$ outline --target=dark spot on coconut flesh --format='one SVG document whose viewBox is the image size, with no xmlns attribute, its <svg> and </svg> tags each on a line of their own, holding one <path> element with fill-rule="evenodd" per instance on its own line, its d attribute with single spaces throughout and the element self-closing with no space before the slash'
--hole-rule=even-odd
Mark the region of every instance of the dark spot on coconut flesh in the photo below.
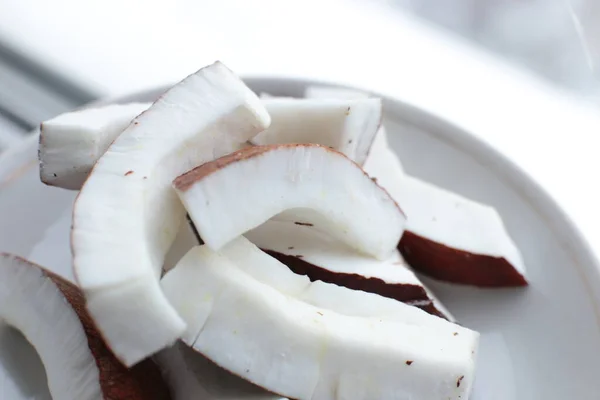
<svg viewBox="0 0 600 400">
<path fill-rule="evenodd" d="M 406 363 L 406 365 L 410 366 L 413 362 L 412 360 L 407 360 Z"/>
<path fill-rule="evenodd" d="M 128 176 L 134 173 L 134 171 L 131 170 L 127 171 L 124 175 L 124 176 Z"/>
<path fill-rule="evenodd" d="M 351 107 L 347 107 L 347 109 L 345 113 L 345 114 L 347 117 L 350 113 Z"/>
<path fill-rule="evenodd" d="M 54 175 L 52 176 L 57 177 L 57 174 L 55 173 L 52 174 Z"/>
<path fill-rule="evenodd" d="M 461 382 L 464 378 L 464 376 L 462 376 L 458 378 L 457 383 L 457 388 L 460 387 L 461 383 Z"/>
<path fill-rule="evenodd" d="M 458 332 L 454 332 L 453 335 L 454 336 L 458 336 Z"/>
<path fill-rule="evenodd" d="M 376 177 L 372 177 L 371 180 L 375 183 L 377 183 L 377 178 Z"/>
<path fill-rule="evenodd" d="M 307 226 L 311 227 L 315 225 L 311 223 L 301 222 L 293 222 L 297 225 L 303 226 Z"/>
<path fill-rule="evenodd" d="M 292 250 L 295 248 L 293 246 L 289 246 L 288 249 L 288 250 Z"/>
<path fill-rule="evenodd" d="M 349 141 L 348 139 L 348 144 L 350 144 L 354 141 L 351 139 Z"/>
</svg>

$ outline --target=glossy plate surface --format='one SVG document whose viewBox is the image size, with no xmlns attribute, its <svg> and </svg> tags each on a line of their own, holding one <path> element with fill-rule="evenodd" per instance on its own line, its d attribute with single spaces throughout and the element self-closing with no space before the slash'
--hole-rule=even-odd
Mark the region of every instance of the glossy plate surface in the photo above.
<svg viewBox="0 0 600 400">
<path fill-rule="evenodd" d="M 597 300 L 600 289 L 600 276 L 598 262 L 580 238 L 580 234 L 549 197 L 516 166 L 472 136 L 428 114 L 391 99 L 385 99 L 385 124 L 394 148 L 399 154 L 408 173 L 496 207 L 504 219 L 508 229 L 523 253 L 531 286 L 526 289 L 481 290 L 426 281 L 461 323 L 482 333 L 478 372 L 472 400 L 562 400 L 566 399 L 591 400 L 600 397 L 600 306 Z M 0 250 L 16 253 L 48 267 L 71 279 L 69 244 L 68 240 L 72 203 L 76 193 L 45 186 L 39 182 L 37 166 L 37 140 L 33 139 L 0 157 Z M 0 399 L 49 399 L 44 383 L 44 373 L 35 354 L 22 338 L 7 328 L 0 328 Z M 308 82 L 266 79 L 252 79 L 247 82 L 257 92 L 265 91 L 277 95 L 301 96 Z M 163 91 L 158 89 L 147 93 L 135 95 L 121 101 L 150 101 Z"/>
</svg>

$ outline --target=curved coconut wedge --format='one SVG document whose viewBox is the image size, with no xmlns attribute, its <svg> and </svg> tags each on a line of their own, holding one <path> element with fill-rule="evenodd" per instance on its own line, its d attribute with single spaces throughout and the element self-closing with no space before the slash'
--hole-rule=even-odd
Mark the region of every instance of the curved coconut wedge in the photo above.
<svg viewBox="0 0 600 400">
<path fill-rule="evenodd" d="M 86 296 L 88 310 L 112 350 L 126 365 L 130 365 L 173 343 L 185 329 L 185 324 L 161 292 L 158 282 L 165 255 L 172 243 L 186 212 L 171 187 L 174 178 L 190 168 L 232 151 L 268 126 L 270 119 L 259 99 L 224 65 L 218 62 L 188 77 L 161 96 L 148 110 L 137 117 L 113 143 L 96 164 L 75 202 L 73 214 L 72 247 L 75 275 Z"/>
<path fill-rule="evenodd" d="M 123 400 L 131 400 L 166 399 L 170 398 L 167 388 L 161 378 L 159 369 L 152 361 L 146 360 L 132 369 L 125 368 L 106 347 L 85 310 L 83 296 L 77 287 L 54 274 L 38 266 L 16 256 L 0 253 L 0 321 L 4 322 L 21 332 L 37 351 L 45 367 L 50 391 L 53 399 L 94 400 L 106 399 Z"/>
<path fill-rule="evenodd" d="M 412 399 L 417 400 L 444 399 L 467 399 L 472 385 L 478 334 L 430 315 L 415 308 L 380 297 L 433 322 L 431 326 L 419 326 L 381 318 L 352 317 L 310 305 L 260 282 L 231 263 L 227 257 L 213 252 L 205 245 L 191 250 L 163 280 L 162 285 L 166 293 L 196 332 L 190 332 L 188 343 L 218 365 L 268 390 L 291 398 L 306 399 Z M 441 325 L 450 325 L 453 329 L 442 329 Z"/>
<path fill-rule="evenodd" d="M 86 109 L 65 113 L 46 121 L 41 124 L 39 150 L 40 174 L 41 181 L 48 185 L 61 187 L 66 189 L 79 190 L 95 163 L 101 157 L 112 142 L 131 122 L 135 117 L 148 108 L 151 104 L 143 103 L 132 103 L 123 105 L 110 105 L 97 108 Z"/>
<path fill-rule="evenodd" d="M 252 144 L 259 145 L 298 143 L 311 143 L 320 144 L 335 149 L 361 165 L 366 161 L 369 150 L 380 125 L 382 117 L 382 107 L 380 99 L 362 99 L 356 100 L 270 98 L 262 100 L 272 119 L 271 127 L 250 140 Z"/>
<path fill-rule="evenodd" d="M 288 222 L 272 220 L 244 234 L 250 241 L 286 265 L 297 274 L 305 275 L 312 281 L 318 280 L 357 290 L 373 293 L 422 308 L 434 314 L 452 320 L 452 316 L 445 316 L 429 295 L 428 291 L 412 271 L 407 266 L 397 250 L 388 259 L 381 261 L 359 254 L 328 236 L 309 227 L 295 225 Z"/>
<path fill-rule="evenodd" d="M 405 232 L 399 244 L 399 248 L 406 261 L 416 270 L 437 279 L 455 283 L 487 287 L 520 286 L 527 285 L 524 275 L 525 270 L 520 252 L 508 234 L 498 213 L 494 208 L 478 203 L 415 178 L 405 176 L 398 166 L 397 157 L 390 148 L 379 148 L 377 152 L 370 153 L 374 161 L 367 160 L 364 167 L 366 172 L 388 191 L 394 199 L 402 200 L 402 206 L 408 217 Z"/>
<path fill-rule="evenodd" d="M 398 206 L 383 189 L 374 182 L 352 161 L 340 153 L 319 145 L 306 144 L 259 146 L 244 149 L 198 167 L 177 178 L 174 182 L 174 186 L 191 217 L 201 237 L 210 248 L 217 250 L 235 238 L 285 210 L 298 208 L 311 211 L 302 213 L 304 220 L 295 222 L 301 225 L 313 225 L 361 252 L 384 259 L 390 255 L 400 237 L 405 218 Z"/>
</svg>

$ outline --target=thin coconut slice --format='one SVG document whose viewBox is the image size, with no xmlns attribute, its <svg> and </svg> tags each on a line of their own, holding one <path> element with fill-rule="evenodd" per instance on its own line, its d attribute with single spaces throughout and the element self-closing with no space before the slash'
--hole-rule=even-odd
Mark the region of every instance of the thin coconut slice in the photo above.
<svg viewBox="0 0 600 400">
<path fill-rule="evenodd" d="M 172 243 L 185 216 L 185 211 L 171 187 L 174 178 L 195 165 L 204 163 L 238 148 L 269 125 L 269 116 L 256 95 L 222 63 L 218 62 L 191 75 L 165 93 L 145 112 L 138 116 L 99 159 L 75 202 L 71 240 L 75 275 L 86 296 L 88 310 L 112 350 L 128 366 L 173 343 L 185 330 L 185 324 L 163 295 L 158 283 L 165 255 Z"/>
<path fill-rule="evenodd" d="M 396 301 L 372 292 L 351 289 L 338 283 L 328 283 L 321 280 L 312 281 L 305 275 L 291 273 L 286 265 L 273 256 L 264 252 L 246 238 L 239 237 L 219 251 L 238 267 L 259 281 L 272 287 L 285 294 L 299 299 L 315 306 L 328 309 L 345 315 L 367 317 L 383 317 L 418 325 L 425 325 L 434 323 L 435 319 L 430 318 L 419 311 L 407 311 L 407 307 L 400 305 Z M 413 300 L 406 303 L 415 305 L 431 314 L 454 321 L 454 319 L 441 304 L 426 289 L 425 300 Z M 434 325 L 441 329 L 452 329 L 450 325 L 442 323 Z M 270 221 L 265 224 L 270 227 L 278 226 L 281 222 Z M 332 243 L 331 239 L 325 238 L 326 243 L 331 243 L 334 249 L 339 248 L 339 244 Z M 246 236 L 256 238 L 256 229 L 249 232 Z M 348 257 L 348 253 L 346 249 L 340 253 L 342 257 Z M 411 278 L 416 283 L 420 283 L 413 274 Z M 372 263 L 372 259 L 364 258 L 367 262 Z M 435 301 L 435 311 L 431 310 L 434 306 Z"/>
<path fill-rule="evenodd" d="M 84 109 L 65 113 L 46 121 L 41 124 L 39 150 L 40 174 L 41 181 L 49 185 L 74 190 L 79 190 L 95 163 L 105 152 L 114 139 L 129 125 L 134 118 L 149 107 L 149 103 L 132 103 L 121 105 L 110 105 L 97 108 Z"/>
<path fill-rule="evenodd" d="M 451 320 L 452 316 L 445 316 L 420 280 L 408 267 L 397 250 L 387 259 L 382 261 L 359 254 L 352 249 L 334 240 L 330 237 L 309 227 L 292 224 L 288 222 L 272 220 L 246 233 L 246 237 L 253 243 L 286 265 L 297 274 L 305 275 L 312 281 L 318 280 L 357 290 L 373 293 L 419 307 L 435 315 L 442 316 Z"/>
<path fill-rule="evenodd" d="M 21 332 L 37 351 L 45 367 L 50 393 L 54 399 L 69 400 L 126 399 L 130 400 L 163 399 L 170 398 L 167 388 L 160 376 L 159 368 L 151 361 L 147 360 L 128 370 L 116 359 L 105 345 L 85 309 L 83 295 L 74 285 L 46 270 L 21 258 L 7 254 L 0 253 L 0 320 Z"/>
<path fill-rule="evenodd" d="M 258 226 L 277 214 L 289 209 L 305 209 L 302 220 L 296 220 L 297 224 L 315 226 L 361 252 L 385 259 L 390 255 L 400 237 L 405 218 L 396 203 L 352 161 L 340 153 L 319 145 L 296 144 L 284 145 L 259 146 L 244 149 L 198 167 L 177 178 L 174 182 L 174 186 L 191 217 L 202 239 L 211 249 L 218 249 L 245 232 Z"/>
<path fill-rule="evenodd" d="M 365 171 L 389 192 L 394 199 L 402 200 L 402 206 L 408 216 L 406 230 L 399 244 L 399 248 L 406 261 L 416 270 L 437 279 L 455 283 L 487 287 L 518 286 L 527 285 L 524 265 L 520 252 L 507 232 L 500 216 L 494 208 L 481 204 L 412 177 L 405 176 L 394 160 L 398 157 L 388 148 L 371 154 L 375 161 L 365 163 Z"/>
<path fill-rule="evenodd" d="M 269 128 L 252 139 L 251 143 L 257 145 L 300 143 L 311 143 L 320 144 L 334 149 L 344 154 L 361 165 L 366 159 L 375 136 L 381 123 L 382 113 L 381 99 L 336 100 L 332 99 L 304 99 L 282 98 L 270 98 L 262 100 L 272 118 L 272 123 Z"/>
<path fill-rule="evenodd" d="M 291 398 L 306 399 L 412 399 L 416 400 L 445 399 L 467 399 L 472 385 L 478 334 L 398 302 L 393 303 L 433 321 L 451 326 L 453 331 L 404 323 L 383 318 L 352 317 L 310 305 L 260 282 L 231 263 L 227 257 L 213 252 L 205 245 L 193 249 L 182 259 L 178 266 L 166 275 L 162 283 L 166 293 L 197 333 L 190 333 L 188 343 L 218 365 L 268 390 Z"/>
</svg>

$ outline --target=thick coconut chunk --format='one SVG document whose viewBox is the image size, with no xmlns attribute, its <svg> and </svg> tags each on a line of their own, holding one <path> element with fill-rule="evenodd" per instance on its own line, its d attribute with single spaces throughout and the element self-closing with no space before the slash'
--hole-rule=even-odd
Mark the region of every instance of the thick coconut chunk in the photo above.
<svg viewBox="0 0 600 400">
<path fill-rule="evenodd" d="M 146 360 L 129 370 L 119 362 L 105 345 L 85 309 L 83 295 L 74 285 L 34 264 L 15 256 L 0 253 L 0 323 L 6 323 L 21 332 L 37 351 L 45 367 L 50 393 L 54 399 L 67 400 L 99 400 L 103 399 L 124 400 L 170 399 L 167 387 L 161 379 L 159 369 L 152 361 Z"/>
<path fill-rule="evenodd" d="M 49 185 L 74 190 L 79 190 L 95 163 L 104 153 L 115 138 L 130 124 L 133 119 L 151 105 L 147 103 L 132 103 L 121 105 L 111 105 L 95 108 L 79 110 L 62 114 L 42 123 L 40 130 L 39 157 L 41 181 Z"/>
<path fill-rule="evenodd" d="M 366 159 L 372 143 L 381 123 L 382 113 L 381 99 L 368 99 L 346 100 L 323 99 L 267 98 L 262 100 L 272 118 L 272 123 L 269 128 L 252 139 L 251 143 L 259 145 L 299 143 L 309 143 L 320 144 L 334 149 L 344 154 L 351 159 L 362 165 Z"/>
<path fill-rule="evenodd" d="M 217 250 L 235 238 L 285 210 L 300 209 L 308 211 L 302 213 L 303 219 L 294 222 L 300 225 L 309 225 L 326 232 L 360 252 L 384 259 L 390 255 L 402 234 L 405 217 L 395 202 L 352 161 L 340 153 L 319 145 L 306 144 L 258 146 L 244 149 L 198 167 L 177 178 L 174 182 L 174 186 L 191 217 L 201 237 L 210 248 Z"/>
<path fill-rule="evenodd" d="M 366 172 L 388 191 L 393 198 L 402 201 L 402 206 L 408 217 L 405 232 L 399 244 L 399 248 L 406 261 L 416 270 L 437 279 L 455 283 L 487 287 L 518 286 L 526 285 L 524 264 L 520 252 L 506 230 L 500 216 L 494 208 L 471 200 L 418 179 L 404 175 L 397 161 L 397 157 L 390 148 L 379 148 L 377 152 L 372 152 L 364 167 Z"/>
<path fill-rule="evenodd" d="M 393 252 L 391 257 L 382 261 L 362 255 L 325 234 L 317 231 L 311 227 L 300 226 L 284 221 L 272 220 L 246 233 L 246 237 L 253 243 L 286 265 L 297 274 L 306 275 L 312 281 L 322 281 L 353 289 L 377 294 L 420 307 L 437 315 L 444 315 L 437 307 L 437 302 L 431 298 L 428 291 L 415 274 L 407 266 L 398 251 Z"/>
<path fill-rule="evenodd" d="M 308 99 L 318 99 L 322 100 L 326 99 L 359 100 L 369 99 L 370 95 L 368 93 L 352 89 L 315 85 L 306 87 L 305 96 Z M 376 163 L 394 164 L 394 168 L 402 170 L 402 166 L 398 158 L 392 153 L 390 158 L 387 153 L 381 151 L 388 148 L 387 134 L 382 122 L 367 152 L 368 154 L 375 153 L 377 157 L 368 157 L 360 162 L 366 170 L 367 166 L 365 163 L 371 164 Z M 316 142 L 318 145 L 323 143 Z"/>
<path fill-rule="evenodd" d="M 256 95 L 224 65 L 218 62 L 188 77 L 161 96 L 149 109 L 138 116 L 112 144 L 96 164 L 82 188 L 74 206 L 72 236 L 72 247 L 75 275 L 86 296 L 90 313 L 109 346 L 126 365 L 130 365 L 173 343 L 185 331 L 185 324 L 163 295 L 158 284 L 164 258 L 174 239 L 185 216 L 185 211 L 171 187 L 172 180 L 190 168 L 235 150 L 269 125 L 270 118 Z"/>
<path fill-rule="evenodd" d="M 385 318 L 369 318 L 344 315 L 327 309 L 316 307 L 260 282 L 236 266 L 225 256 L 212 251 L 205 245 L 191 250 L 163 280 L 163 288 L 169 298 L 175 294 L 188 300 L 179 307 L 193 306 L 196 302 L 211 300 L 211 306 L 199 308 L 199 313 L 193 318 L 203 322 L 199 325 L 188 320 L 189 326 L 196 325 L 199 332 L 189 334 L 196 339 L 187 343 L 218 365 L 274 393 L 297 399 L 410 399 L 417 400 L 446 399 L 456 400 L 468 398 L 473 379 L 478 334 L 398 302 L 393 303 L 434 322 L 429 325 L 418 325 Z M 194 288 L 185 281 L 205 282 L 201 288 Z M 443 323 L 452 329 L 440 328 Z"/>
</svg>

